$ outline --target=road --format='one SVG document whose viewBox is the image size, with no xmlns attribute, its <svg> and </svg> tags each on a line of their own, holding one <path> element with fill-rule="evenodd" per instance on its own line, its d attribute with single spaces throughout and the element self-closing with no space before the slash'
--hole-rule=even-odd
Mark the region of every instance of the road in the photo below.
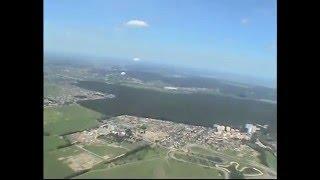
<svg viewBox="0 0 320 180">
<path fill-rule="evenodd" d="M 222 171 L 224 174 L 225 179 L 229 179 L 229 173 L 228 173 L 221 168 L 220 167 L 216 167 L 208 166 L 204 165 L 191 162 L 180 159 L 178 159 L 171 154 L 174 153 L 171 149 L 169 152 L 168 150 L 167 156 L 178 161 L 191 164 L 197 165 L 203 167 L 214 169 L 218 169 L 222 170 Z"/>
<path fill-rule="evenodd" d="M 248 160 L 248 161 L 243 164 L 247 164 L 255 167 L 257 167 L 270 174 L 276 174 L 274 175 L 278 174 L 272 169 L 268 167 L 253 161 Z M 209 149 L 210 151 L 219 157 L 223 158 L 227 158 L 228 159 L 231 161 L 232 161 L 236 160 L 241 161 L 241 159 L 236 157 L 225 154 L 211 149 Z M 186 147 L 189 148 L 192 146 L 197 146 L 202 148 L 204 148 L 196 144 L 190 144 Z M 265 173 L 264 173 L 265 175 L 267 174 Z M 269 177 L 270 179 L 270 176 L 267 177 Z M 272 175 L 271 178 L 272 176 L 273 177 Z"/>
</svg>

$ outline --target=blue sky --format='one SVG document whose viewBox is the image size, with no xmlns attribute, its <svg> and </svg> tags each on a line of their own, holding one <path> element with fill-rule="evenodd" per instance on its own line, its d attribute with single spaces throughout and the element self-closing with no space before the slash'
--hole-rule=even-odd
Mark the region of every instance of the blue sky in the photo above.
<svg viewBox="0 0 320 180">
<path fill-rule="evenodd" d="M 276 78 L 276 1 L 272 0 L 44 0 L 44 51 L 57 53 L 112 57 L 129 59 L 140 58 L 136 63 L 151 62 L 189 66 L 239 74 L 272 79 Z"/>
</svg>

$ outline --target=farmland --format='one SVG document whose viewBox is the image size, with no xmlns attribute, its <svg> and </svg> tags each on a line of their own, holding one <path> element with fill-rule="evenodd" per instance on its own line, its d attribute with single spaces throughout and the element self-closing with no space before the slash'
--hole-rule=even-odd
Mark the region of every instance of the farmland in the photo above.
<svg viewBox="0 0 320 180">
<path fill-rule="evenodd" d="M 44 109 L 44 132 L 51 134 L 56 134 L 58 135 L 76 131 L 80 131 L 97 125 L 97 123 L 96 119 L 102 116 L 101 115 L 101 114 L 80 106 L 78 105 L 67 105 L 69 106 L 53 107 L 49 107 Z"/>
<path fill-rule="evenodd" d="M 79 176 L 76 178 L 84 178 L 88 179 L 93 178 L 128 178 L 126 177 L 135 178 L 222 178 L 218 171 L 213 169 L 208 169 L 192 164 L 179 162 L 175 160 L 169 159 L 171 160 L 161 159 L 152 159 L 148 160 L 142 161 L 137 161 L 133 163 L 130 163 L 114 167 L 114 168 L 98 170 L 91 171 L 88 173 Z"/>
<path fill-rule="evenodd" d="M 60 136 L 59 135 L 74 131 L 79 131 L 97 125 L 96 119 L 101 116 L 100 114 L 85 108 L 78 105 L 68 105 L 70 106 L 53 107 L 49 107 L 44 109 L 44 164 L 44 178 L 63 178 L 67 176 L 76 172 L 76 170 L 71 168 L 72 166 L 73 160 L 85 159 L 84 156 L 88 159 L 93 158 L 78 148 L 73 146 L 69 146 L 69 142 Z M 96 158 L 95 161 L 99 162 Z"/>
<path fill-rule="evenodd" d="M 101 156 L 105 156 L 109 158 L 112 158 L 125 153 L 127 152 L 127 150 L 123 148 L 119 147 L 115 147 L 107 145 L 85 145 L 84 148 L 88 150 Z"/>
<path fill-rule="evenodd" d="M 265 151 L 266 159 L 268 166 L 275 170 L 277 170 L 277 160 L 275 156 L 270 152 L 269 151 Z"/>
<path fill-rule="evenodd" d="M 62 92 L 61 88 L 56 84 L 54 83 L 44 83 L 44 97 L 54 97 L 59 96 Z"/>
</svg>

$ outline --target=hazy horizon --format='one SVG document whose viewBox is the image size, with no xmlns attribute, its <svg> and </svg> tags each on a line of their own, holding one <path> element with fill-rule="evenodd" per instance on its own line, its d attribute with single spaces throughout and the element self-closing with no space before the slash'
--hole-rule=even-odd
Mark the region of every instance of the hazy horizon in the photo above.
<svg viewBox="0 0 320 180">
<path fill-rule="evenodd" d="M 144 61 L 136 62 L 131 59 L 120 58 L 110 57 L 104 56 L 106 57 L 97 57 L 88 55 L 70 54 L 64 54 L 48 52 L 44 52 L 44 59 L 48 58 L 48 59 L 52 60 L 54 59 L 60 61 L 73 60 L 79 62 L 81 59 L 81 62 L 86 62 L 92 64 L 96 64 L 115 63 L 116 60 L 118 65 L 122 64 L 127 65 L 136 65 L 137 67 L 150 66 L 154 67 L 158 65 L 162 67 L 166 67 L 170 66 L 172 68 L 177 68 L 181 70 L 185 69 L 194 70 L 198 72 L 202 70 L 202 73 L 197 73 L 196 76 L 211 77 L 219 79 L 229 80 L 235 82 L 254 85 L 267 87 L 272 88 L 277 88 L 277 79 L 265 78 L 251 76 L 249 75 L 233 73 L 232 72 L 220 71 L 210 69 L 195 67 L 177 65 L 173 65 L 173 64 L 154 61 Z"/>
<path fill-rule="evenodd" d="M 136 62 L 150 62 L 209 69 L 215 71 L 239 74 L 259 78 L 277 80 L 276 39 L 276 1 L 258 1 L 254 0 L 232 1 L 200 0 L 196 1 L 190 0 L 163 1 L 143 0 L 133 2 L 128 0 L 110 1 L 71 1 L 44 1 L 44 51 L 65 54 L 74 54 L 98 57 L 110 57 L 122 59 L 130 59 Z"/>
</svg>

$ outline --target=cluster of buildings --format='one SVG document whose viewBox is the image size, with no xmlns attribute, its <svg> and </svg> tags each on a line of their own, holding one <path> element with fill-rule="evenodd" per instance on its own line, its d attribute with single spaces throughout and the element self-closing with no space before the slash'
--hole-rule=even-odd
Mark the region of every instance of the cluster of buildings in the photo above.
<svg viewBox="0 0 320 180">
<path fill-rule="evenodd" d="M 239 130 L 228 126 L 224 126 L 216 124 L 212 127 L 207 127 L 190 125 L 154 119 L 123 115 L 124 116 L 119 116 L 103 121 L 101 126 L 93 130 L 72 134 L 73 138 L 78 142 L 93 143 L 100 141 L 96 138 L 101 135 L 110 135 L 122 138 L 122 139 L 132 143 L 141 141 L 145 141 L 151 143 L 156 143 L 167 148 L 183 148 L 185 145 L 194 143 L 201 145 L 211 145 L 219 148 L 223 150 L 229 148 L 237 149 L 241 148 L 242 140 L 250 140 L 250 134 L 259 129 L 253 125 L 246 125 L 247 131 L 243 132 Z M 128 130 L 130 130 L 130 134 L 127 134 Z"/>
<path fill-rule="evenodd" d="M 44 107 L 55 106 L 74 103 L 80 100 L 89 100 L 98 99 L 109 98 L 113 98 L 116 96 L 112 94 L 105 94 L 100 92 L 88 90 L 69 84 L 58 84 L 59 88 L 61 92 L 59 96 L 52 97 L 50 96 L 44 98 Z"/>
</svg>

